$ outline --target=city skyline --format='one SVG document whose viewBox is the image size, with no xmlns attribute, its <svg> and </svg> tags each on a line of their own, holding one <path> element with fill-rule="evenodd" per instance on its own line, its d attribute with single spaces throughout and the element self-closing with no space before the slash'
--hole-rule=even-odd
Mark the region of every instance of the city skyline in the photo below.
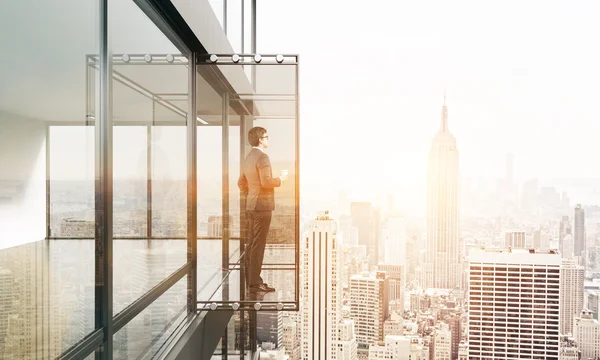
<svg viewBox="0 0 600 360">
<path fill-rule="evenodd" d="M 595 34 L 600 32 L 600 25 L 591 14 L 600 13 L 600 3 L 589 1 L 561 3 L 505 1 L 491 4 L 474 1 L 405 3 L 386 2 L 364 7 L 354 7 L 339 1 L 318 2 L 268 1 L 258 5 L 264 16 L 258 28 L 261 52 L 301 52 L 303 61 L 300 85 L 302 93 L 301 112 L 303 117 L 302 138 L 315 139 L 311 144 L 301 148 L 303 193 L 317 199 L 341 188 L 353 193 L 356 201 L 375 201 L 379 190 L 384 195 L 391 193 L 408 204 L 407 209 L 424 213 L 426 162 L 432 130 L 438 123 L 438 111 L 444 89 L 447 89 L 447 104 L 452 107 L 453 132 L 461 142 L 461 172 L 464 178 L 479 179 L 480 175 L 492 186 L 504 173 L 503 165 L 506 152 L 515 154 L 514 177 L 519 184 L 536 177 L 543 183 L 551 183 L 555 179 L 600 179 L 600 172 L 579 155 L 592 151 L 600 113 L 594 104 L 600 96 L 600 70 L 594 65 L 600 61 L 600 51 L 585 44 L 595 43 Z M 357 39 L 368 39 L 355 62 L 339 62 L 338 57 Z M 348 14 L 348 19 L 338 19 L 332 29 L 328 16 L 343 8 Z M 343 153 L 343 157 L 333 163 L 320 160 L 323 154 Z M 340 41 L 333 42 L 319 41 L 322 33 L 334 33 Z M 323 83 L 346 84 L 349 76 L 353 86 L 339 86 L 333 93 Z M 300 23 L 307 15 L 318 20 L 308 29 Z M 589 205 L 585 197 L 573 194 L 573 202 Z M 277 14 L 293 11 L 297 16 L 285 20 Z M 375 54 L 378 66 L 355 66 L 368 63 Z M 354 18 L 361 19 L 361 27 L 352 26 Z M 380 181 L 375 187 L 371 177 L 374 173 Z M 379 89 L 375 93 L 360 89 Z M 331 177 L 320 177 L 325 173 L 332 173 Z M 394 104 L 391 109 L 383 104 Z"/>
</svg>

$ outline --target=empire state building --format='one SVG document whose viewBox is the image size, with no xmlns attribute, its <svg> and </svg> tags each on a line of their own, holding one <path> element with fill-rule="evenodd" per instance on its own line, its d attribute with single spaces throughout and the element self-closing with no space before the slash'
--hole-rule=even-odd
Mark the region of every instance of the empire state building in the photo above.
<svg viewBox="0 0 600 360">
<path fill-rule="evenodd" d="M 444 96 L 444 104 L 442 108 L 441 125 L 439 130 L 433 139 L 429 155 L 427 195 L 427 235 L 425 263 L 423 267 L 423 287 L 428 288 L 450 289 L 461 288 L 462 272 L 461 258 L 459 247 L 459 208 L 458 204 L 459 194 L 459 155 L 455 138 L 449 131 L 448 126 L 446 100 Z"/>
</svg>

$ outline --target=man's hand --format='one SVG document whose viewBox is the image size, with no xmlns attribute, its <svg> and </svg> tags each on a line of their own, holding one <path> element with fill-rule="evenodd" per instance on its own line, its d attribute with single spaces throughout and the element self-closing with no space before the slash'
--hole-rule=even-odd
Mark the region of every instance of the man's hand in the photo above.
<svg viewBox="0 0 600 360">
<path fill-rule="evenodd" d="M 280 177 L 282 183 L 288 179 L 288 175 L 287 171 L 282 171 Z"/>
</svg>

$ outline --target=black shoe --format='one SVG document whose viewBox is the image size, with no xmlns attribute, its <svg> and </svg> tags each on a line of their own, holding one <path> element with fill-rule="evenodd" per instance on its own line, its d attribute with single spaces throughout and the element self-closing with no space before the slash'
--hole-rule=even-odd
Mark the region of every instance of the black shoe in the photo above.
<svg viewBox="0 0 600 360">
<path fill-rule="evenodd" d="M 255 285 L 251 285 L 250 287 L 250 291 L 251 291 L 258 292 L 256 291 L 265 292 L 275 292 L 276 289 L 268 286 L 266 283 L 262 283 L 262 284 Z"/>
</svg>

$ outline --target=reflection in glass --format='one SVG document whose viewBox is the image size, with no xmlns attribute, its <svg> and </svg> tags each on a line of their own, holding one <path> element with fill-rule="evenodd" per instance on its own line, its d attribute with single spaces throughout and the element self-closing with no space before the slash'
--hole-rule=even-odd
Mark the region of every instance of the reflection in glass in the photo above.
<svg viewBox="0 0 600 360">
<path fill-rule="evenodd" d="M 187 276 L 180 280 L 114 335 L 113 352 L 113 359 L 124 359 L 151 358 L 167 340 L 185 317 L 186 313 L 187 289 Z"/>
<path fill-rule="evenodd" d="M 25 0 L 1 4 L 0 13 L 0 42 L 2 49 L 0 66 L 0 359 L 23 359 L 54 358 L 89 334 L 94 328 L 94 252 L 93 241 L 64 240 L 43 240 L 47 237 L 94 236 L 94 130 L 96 85 L 86 83 L 86 55 L 98 54 L 99 18 L 99 3 L 94 0 L 37 1 Z M 91 95 L 91 103 L 87 103 L 86 93 Z M 77 7 L 77 12 L 63 10 Z"/>
<path fill-rule="evenodd" d="M 113 262 L 113 311 L 117 314 L 187 263 L 187 203 L 186 126 L 189 98 L 187 60 L 180 52 L 135 3 L 127 0 L 110 0 L 109 4 L 112 53 L 113 159 Z M 115 349 L 115 354 L 128 358 L 134 354 L 139 355 L 143 348 L 129 346 L 146 341 L 146 334 L 134 331 L 135 326 L 128 325 L 115 339 L 130 344 L 123 348 Z M 166 305 L 162 312 L 172 311 Z M 154 334 L 149 333 L 150 339 L 154 339 Z"/>
</svg>

